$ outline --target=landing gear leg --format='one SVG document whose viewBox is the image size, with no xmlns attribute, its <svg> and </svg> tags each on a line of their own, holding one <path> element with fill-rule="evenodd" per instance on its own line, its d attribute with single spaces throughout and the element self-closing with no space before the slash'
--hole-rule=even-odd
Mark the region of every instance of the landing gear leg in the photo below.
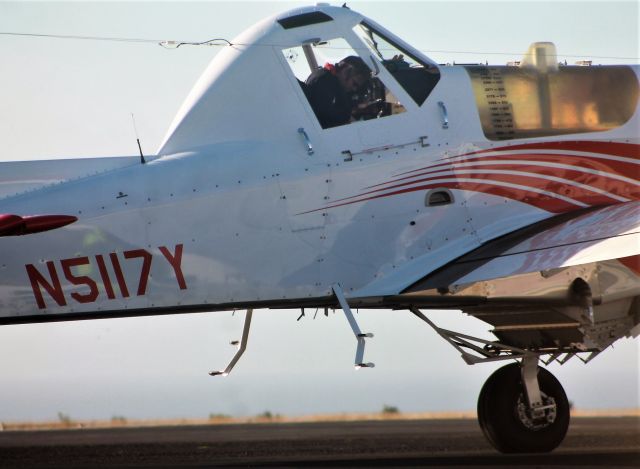
<svg viewBox="0 0 640 469">
<path fill-rule="evenodd" d="M 557 447 L 563 440 L 567 431 L 570 417 L 569 404 L 565 393 L 559 381 L 545 369 L 538 367 L 539 353 L 497 342 L 493 342 L 448 330 L 438 327 L 415 307 L 409 307 L 411 312 L 429 325 L 449 343 L 459 351 L 467 364 L 518 359 L 521 363 L 513 363 L 497 370 L 488 378 L 481 391 L 478 401 L 478 417 L 479 423 L 486 437 L 497 450 L 507 453 L 536 452 L 548 452 Z M 556 350 L 545 363 L 550 363 L 555 360 L 564 363 L 577 353 L 573 350 Z M 585 363 L 595 356 L 592 352 Z M 559 359 L 564 353 L 566 358 Z"/>
<path fill-rule="evenodd" d="M 252 308 L 247 309 L 243 328 L 242 337 L 240 341 L 232 341 L 230 344 L 238 347 L 237 351 L 225 369 L 221 371 L 213 371 L 209 372 L 209 376 L 227 376 L 231 371 L 240 358 L 243 354 L 246 349 L 252 316 L 253 312 Z"/>
<path fill-rule="evenodd" d="M 344 295 L 343 291 L 339 284 L 334 284 L 332 288 L 337 299 L 349 323 L 357 342 L 357 346 L 355 360 L 355 369 L 366 368 L 372 368 L 375 366 L 372 362 L 364 362 L 365 338 L 373 338 L 373 333 L 362 333 Z"/>
<path fill-rule="evenodd" d="M 570 415 L 567 397 L 559 381 L 548 371 L 537 366 L 538 357 L 533 354 L 526 354 L 520 364 L 512 363 L 499 369 L 490 376 L 481 390 L 478 401 L 478 419 L 483 432 L 492 445 L 499 451 L 506 453 L 545 452 L 551 451 L 563 441 L 569 425 Z"/>
</svg>

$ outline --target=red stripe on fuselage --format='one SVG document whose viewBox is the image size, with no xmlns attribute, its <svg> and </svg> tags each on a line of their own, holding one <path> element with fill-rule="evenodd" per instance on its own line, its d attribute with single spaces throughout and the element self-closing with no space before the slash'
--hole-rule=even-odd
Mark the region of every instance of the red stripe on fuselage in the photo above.
<svg viewBox="0 0 640 469">
<path fill-rule="evenodd" d="M 632 200 L 640 200 L 640 145 L 627 143 L 592 141 L 561 141 L 557 142 L 541 142 L 489 148 L 445 158 L 439 163 L 400 173 L 387 182 L 366 187 L 362 190 L 372 189 L 353 196 L 338 199 L 336 203 L 301 213 L 308 213 L 400 194 L 437 187 L 458 188 L 511 198 L 552 212 L 559 213 L 575 209 L 581 206 L 536 191 L 520 190 L 481 181 L 486 179 L 525 186 L 558 194 L 588 205 L 605 205 L 619 203 L 623 201 L 595 191 L 600 190 L 616 196 Z M 466 173 L 462 170 L 502 170 L 528 174 L 498 174 Z M 595 153 L 592 155 L 547 154 L 543 151 L 574 151 Z M 478 179 L 480 182 L 452 181 L 431 184 L 427 182 L 439 179 Z M 550 180 L 549 177 L 559 178 L 593 188 L 577 186 L 573 184 Z M 532 153 L 514 154 L 508 151 L 531 149 Z M 631 161 L 621 161 L 611 157 L 638 159 L 638 163 Z M 573 167 L 565 168 L 548 165 L 553 163 Z M 630 179 L 639 182 L 635 185 Z M 619 179 L 623 176 L 627 181 Z"/>
<path fill-rule="evenodd" d="M 546 150 L 576 151 L 597 153 L 640 159 L 640 145 L 628 143 L 597 141 L 556 141 L 552 142 L 541 142 L 522 144 L 485 149 L 467 154 L 475 154 L 496 151 L 523 150 L 533 150 L 537 149 Z"/>
<path fill-rule="evenodd" d="M 481 161 L 489 159 L 498 160 L 535 161 L 542 163 L 553 163 L 577 166 L 624 176 L 637 180 L 640 175 L 640 162 L 623 161 L 607 158 L 608 155 L 596 156 L 598 155 L 581 155 L 537 153 L 515 154 L 509 153 L 499 154 L 495 154 L 498 150 L 488 150 L 486 151 L 456 156 L 447 159 L 448 161 L 401 173 L 397 176 L 405 176 L 402 178 L 393 179 L 392 181 L 414 177 L 416 173 L 434 168 L 445 167 L 452 164 L 457 164 Z M 461 156 L 478 155 L 470 158 L 461 158 Z M 387 183 L 383 183 L 371 187 L 375 187 Z"/>
<path fill-rule="evenodd" d="M 472 165 L 458 168 L 454 166 L 424 173 L 427 177 L 387 186 L 381 188 L 338 200 L 344 201 L 437 179 L 450 178 L 459 178 L 485 180 L 487 179 L 521 185 L 551 192 L 592 205 L 612 204 L 622 202 L 617 199 L 587 188 L 571 184 L 576 183 L 602 190 L 618 196 L 636 200 L 640 198 L 640 184 L 634 187 L 619 180 L 595 174 L 582 172 L 578 169 L 571 169 L 544 167 L 532 165 L 492 164 L 490 165 Z M 496 170 L 512 171 L 524 174 L 479 173 L 466 172 L 475 170 L 491 171 Z M 548 179 L 548 177 L 566 179 L 568 183 Z"/>
<path fill-rule="evenodd" d="M 582 206 L 560 199 L 533 191 L 496 185 L 488 183 L 480 182 L 448 181 L 450 182 L 439 181 L 440 182 L 421 185 L 402 189 L 382 194 L 373 195 L 361 199 L 344 202 L 317 209 L 299 213 L 304 214 L 377 199 L 384 198 L 407 193 L 435 188 L 446 188 L 472 191 L 495 195 L 523 202 L 554 213 L 561 213 L 582 208 Z M 611 199 L 606 198 L 600 205 L 609 204 Z M 442 178 L 428 178 L 434 180 L 439 180 Z"/>
</svg>

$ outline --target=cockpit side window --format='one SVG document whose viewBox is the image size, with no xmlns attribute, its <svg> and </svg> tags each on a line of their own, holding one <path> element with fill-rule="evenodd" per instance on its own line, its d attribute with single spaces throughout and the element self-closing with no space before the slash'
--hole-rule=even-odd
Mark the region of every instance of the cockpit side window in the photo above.
<svg viewBox="0 0 640 469">
<path fill-rule="evenodd" d="M 379 59 L 412 99 L 420 106 L 423 104 L 440 79 L 440 73 L 436 66 L 422 61 L 403 48 L 394 41 L 376 30 L 366 22 L 362 22 L 354 28 L 355 32 Z"/>
<path fill-rule="evenodd" d="M 373 75 L 370 67 L 353 49 L 345 39 L 338 38 L 327 41 L 316 40 L 300 46 L 284 49 L 283 54 L 321 125 L 325 129 L 344 125 L 354 122 L 384 117 L 405 112 L 405 108 L 379 78 Z"/>
</svg>

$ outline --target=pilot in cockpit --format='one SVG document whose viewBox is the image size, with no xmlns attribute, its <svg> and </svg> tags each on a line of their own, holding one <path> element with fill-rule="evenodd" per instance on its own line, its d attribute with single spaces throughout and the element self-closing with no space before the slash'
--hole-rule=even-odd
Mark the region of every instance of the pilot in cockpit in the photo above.
<svg viewBox="0 0 640 469">
<path fill-rule="evenodd" d="M 334 64 L 327 64 L 323 67 L 313 71 L 304 84 L 303 89 L 320 123 L 323 128 L 335 127 L 349 123 L 358 111 L 357 100 L 353 99 L 363 90 L 366 89 L 371 79 L 371 71 L 362 59 L 356 56 L 349 56 Z"/>
</svg>

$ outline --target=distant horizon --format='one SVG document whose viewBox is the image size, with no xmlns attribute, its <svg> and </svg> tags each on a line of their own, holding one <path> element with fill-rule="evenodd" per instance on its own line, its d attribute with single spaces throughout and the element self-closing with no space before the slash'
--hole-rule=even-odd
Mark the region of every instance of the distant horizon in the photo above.
<svg viewBox="0 0 640 469">
<path fill-rule="evenodd" d="M 56 429 L 131 427 L 200 425 L 222 424 L 279 423 L 323 422 L 361 421 L 374 420 L 433 420 L 476 419 L 477 415 L 475 410 L 421 412 L 388 411 L 384 408 L 377 412 L 350 412 L 292 415 L 275 413 L 268 410 L 252 416 L 235 416 L 223 414 L 212 414 L 203 417 L 157 418 L 129 419 L 124 415 L 115 415 L 109 419 L 75 419 L 70 415 L 61 412 L 57 420 L 48 420 L 0 421 L 0 431 L 40 430 Z M 571 418 L 616 417 L 640 417 L 640 407 L 633 408 L 585 409 L 571 408 Z"/>
</svg>

